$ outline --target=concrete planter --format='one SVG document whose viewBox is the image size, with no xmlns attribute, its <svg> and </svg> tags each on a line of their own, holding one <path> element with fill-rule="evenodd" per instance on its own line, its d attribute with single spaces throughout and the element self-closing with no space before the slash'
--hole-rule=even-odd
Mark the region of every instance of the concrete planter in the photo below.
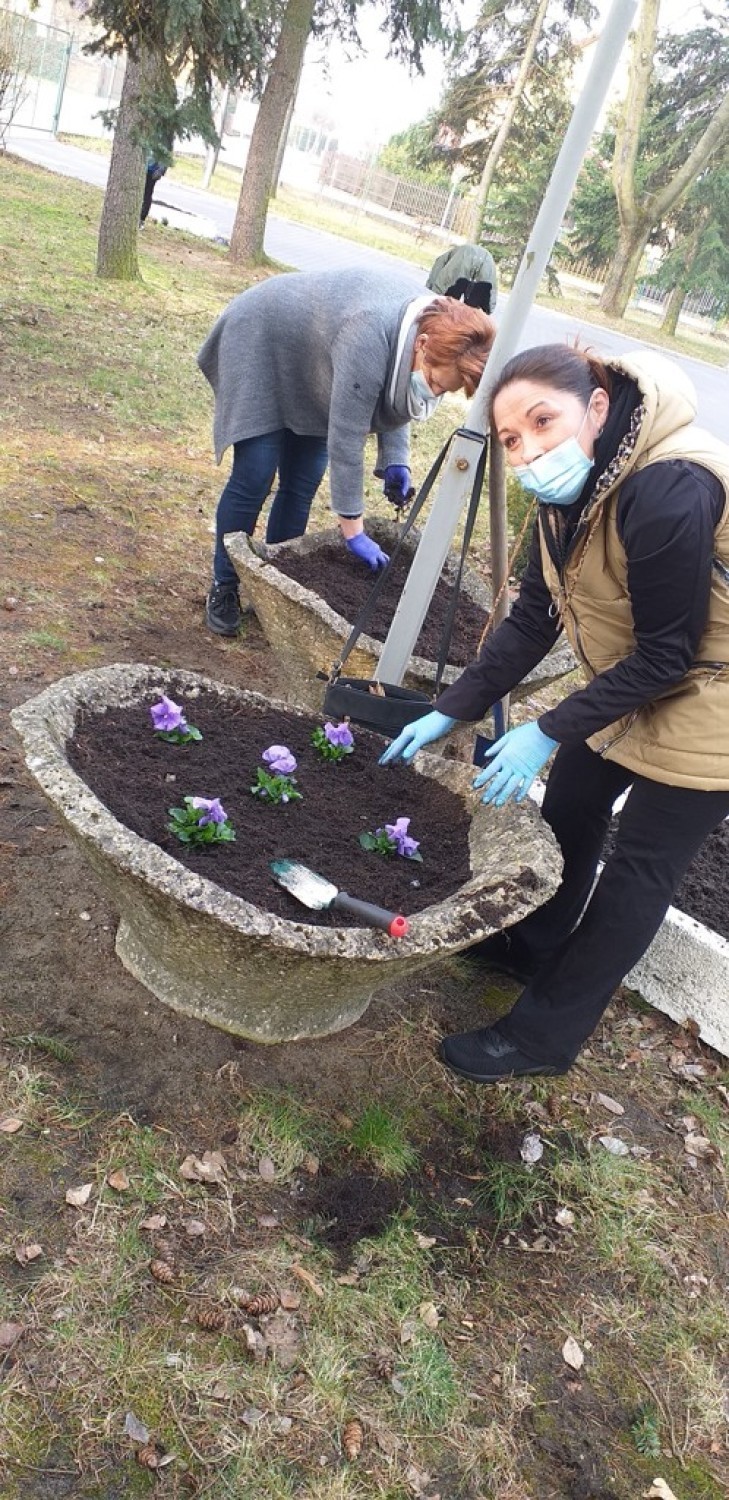
<svg viewBox="0 0 729 1500">
<path fill-rule="evenodd" d="M 423 753 L 416 761 L 416 770 L 461 795 L 472 813 L 470 837 L 473 877 L 453 896 L 412 916 L 408 938 L 397 942 L 369 929 L 317 927 L 304 921 L 287 921 L 247 902 L 190 870 L 119 823 L 70 767 L 65 753 L 78 708 L 98 712 L 176 687 L 184 700 L 204 688 L 249 706 L 251 711 L 272 707 L 291 712 L 289 705 L 223 686 L 191 672 L 167 672 L 145 665 L 118 665 L 65 678 L 13 712 L 12 722 L 23 743 L 27 766 L 89 860 L 111 905 L 121 914 L 116 943 L 119 959 L 141 983 L 174 1009 L 263 1043 L 324 1035 L 347 1026 L 363 1013 L 373 992 L 523 916 L 550 896 L 558 883 L 560 859 L 555 840 L 534 807 L 495 814 L 472 795 L 472 770 Z"/>
<path fill-rule="evenodd" d="M 638 992 L 642 998 L 680 1024 L 691 1020 L 698 1025 L 700 1038 L 724 1056 L 729 1058 L 729 942 L 707 927 L 672 906 L 649 949 L 625 980 L 626 986 Z"/>
<path fill-rule="evenodd" d="M 243 596 L 250 600 L 278 662 L 283 689 L 291 701 L 319 712 L 325 686 L 316 673 L 329 673 L 349 637 L 353 622 L 336 613 L 323 599 L 279 570 L 275 563 L 283 548 L 307 555 L 340 538 L 336 529 L 308 533 L 296 541 L 273 545 L 251 544 L 244 532 L 225 536 L 226 546 L 239 571 Z M 565 675 L 577 665 L 568 643 L 559 643 L 512 693 L 515 702 Z M 361 678 L 375 675 L 383 644 L 364 633 L 347 661 L 346 674 Z M 413 655 L 402 685 L 430 694 L 435 690 L 436 662 Z M 463 592 L 485 610 L 490 608 L 490 592 L 476 571 L 464 568 Z M 396 523 L 378 520 L 367 527 L 384 549 L 392 553 L 399 531 Z M 442 681 L 446 686 L 461 675 L 462 668 L 447 666 Z M 459 559 L 452 553 L 446 561 L 444 576 L 451 581 Z M 416 550 L 418 529 L 403 544 L 410 557 Z M 474 656 L 478 642 L 473 642 Z"/>
</svg>

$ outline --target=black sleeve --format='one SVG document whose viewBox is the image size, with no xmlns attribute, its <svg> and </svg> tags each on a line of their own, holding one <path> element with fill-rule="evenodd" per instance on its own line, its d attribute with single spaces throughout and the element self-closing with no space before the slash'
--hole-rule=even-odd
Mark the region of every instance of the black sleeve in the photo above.
<svg viewBox="0 0 729 1500">
<path fill-rule="evenodd" d="M 577 743 L 659 696 L 682 678 L 692 664 L 708 615 L 714 535 L 725 501 L 723 488 L 718 479 L 700 466 L 682 459 L 651 464 L 626 482 L 618 499 L 616 526 L 627 556 L 627 577 L 633 616 L 635 647 L 630 654 L 538 719 L 543 732 L 564 744 Z"/>
<path fill-rule="evenodd" d="M 435 706 L 441 712 L 465 721 L 478 721 L 493 704 L 514 688 L 550 650 L 560 633 L 560 624 L 550 613 L 551 597 L 542 573 L 538 524 L 534 524 L 529 559 L 521 584 L 519 595 L 510 614 L 487 639 L 478 657 L 449 688 L 440 694 Z"/>
</svg>

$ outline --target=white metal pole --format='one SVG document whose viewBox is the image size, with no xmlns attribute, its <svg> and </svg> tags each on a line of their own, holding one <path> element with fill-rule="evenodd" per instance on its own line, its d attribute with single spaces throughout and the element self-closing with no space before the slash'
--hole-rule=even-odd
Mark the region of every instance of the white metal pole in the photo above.
<svg viewBox="0 0 729 1500">
<path fill-rule="evenodd" d="M 574 110 L 543 201 L 520 265 L 483 375 L 468 412 L 464 427 L 482 436 L 487 431 L 489 396 L 502 367 L 515 351 L 568 204 L 581 165 L 631 25 L 638 0 L 614 0 L 597 44 L 590 71 Z M 439 578 L 466 499 L 470 493 L 473 472 L 481 442 L 461 434 L 455 438 L 384 646 L 377 670 L 377 679 L 394 684 L 401 683 Z M 495 594 L 503 579 L 491 578 Z"/>
</svg>

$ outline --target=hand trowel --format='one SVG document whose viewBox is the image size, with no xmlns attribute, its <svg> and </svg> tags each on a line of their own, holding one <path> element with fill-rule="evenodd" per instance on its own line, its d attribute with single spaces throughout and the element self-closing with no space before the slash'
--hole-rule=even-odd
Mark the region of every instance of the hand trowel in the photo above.
<svg viewBox="0 0 729 1500">
<path fill-rule="evenodd" d="M 405 917 L 363 900 L 351 896 L 298 861 L 283 859 L 271 862 L 270 867 L 276 881 L 304 905 L 314 910 L 334 908 L 361 918 L 370 925 L 385 931 L 393 938 L 401 938 L 408 933 L 408 923 Z"/>
</svg>

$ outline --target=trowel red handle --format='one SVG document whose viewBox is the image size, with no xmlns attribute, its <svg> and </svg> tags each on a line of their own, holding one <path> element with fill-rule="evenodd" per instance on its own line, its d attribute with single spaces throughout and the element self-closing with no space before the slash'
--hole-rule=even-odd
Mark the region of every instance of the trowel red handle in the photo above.
<svg viewBox="0 0 729 1500">
<path fill-rule="evenodd" d="M 407 934 L 409 925 L 405 917 L 371 903 L 353 897 L 340 890 L 331 903 L 333 907 L 360 917 L 370 925 L 386 931 L 392 938 L 401 938 Z"/>
</svg>

